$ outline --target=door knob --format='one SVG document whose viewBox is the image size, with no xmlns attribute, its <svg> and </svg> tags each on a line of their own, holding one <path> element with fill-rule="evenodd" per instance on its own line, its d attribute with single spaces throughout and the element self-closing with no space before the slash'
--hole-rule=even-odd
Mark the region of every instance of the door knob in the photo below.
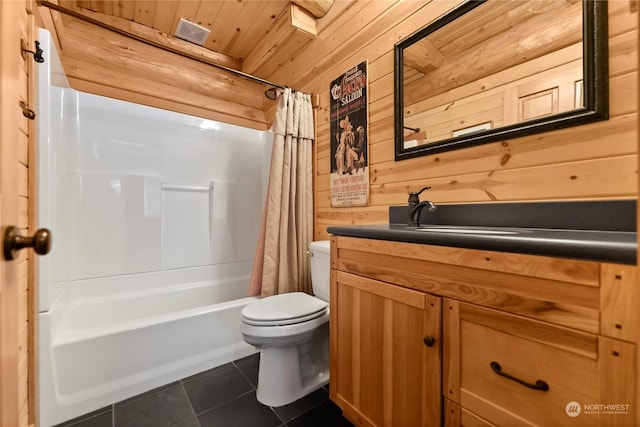
<svg viewBox="0 0 640 427">
<path fill-rule="evenodd" d="M 6 260 L 11 260 L 15 259 L 17 250 L 29 247 L 33 247 L 35 252 L 40 255 L 45 255 L 50 251 L 51 245 L 51 233 L 47 228 L 38 229 L 32 237 L 20 236 L 18 228 L 14 226 L 8 226 L 4 234 L 4 240 L 3 244 L 4 250 L 4 256 Z"/>
</svg>

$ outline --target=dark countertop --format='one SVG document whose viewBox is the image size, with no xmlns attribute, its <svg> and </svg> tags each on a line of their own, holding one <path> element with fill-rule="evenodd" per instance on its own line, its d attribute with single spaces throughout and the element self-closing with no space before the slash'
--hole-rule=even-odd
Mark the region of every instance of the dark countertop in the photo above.
<svg viewBox="0 0 640 427">
<path fill-rule="evenodd" d="M 616 226 L 613 230 L 601 229 L 598 223 L 611 225 L 612 219 L 610 215 L 603 216 L 601 212 L 594 209 L 595 229 L 544 228 L 549 225 L 540 223 L 544 227 L 532 227 L 529 219 L 525 227 L 515 226 L 519 224 L 512 220 L 508 227 L 484 226 L 491 221 L 477 221 L 473 224 L 447 221 L 448 220 L 429 221 L 429 217 L 421 216 L 421 228 L 444 228 L 444 231 L 419 231 L 402 223 L 346 226 L 329 226 L 328 232 L 335 235 L 444 246 L 558 257 L 636 265 L 637 238 L 635 228 L 631 229 L 631 222 L 635 225 L 635 207 L 632 213 L 633 221 L 627 221 L 630 225 L 622 227 Z M 539 203 L 526 205 L 527 212 L 543 212 L 536 209 L 549 209 L 549 203 Z M 397 220 L 399 210 L 405 215 L 406 207 L 390 207 L 390 219 Z M 464 211 L 482 209 L 483 205 L 466 205 Z M 589 205 L 584 204 L 579 207 L 583 217 L 593 204 Z M 574 203 L 566 210 L 569 217 L 576 215 Z M 614 206 L 619 210 L 627 210 L 628 203 L 618 203 Z M 447 207 L 438 209 L 440 217 L 447 213 Z M 459 211 L 461 205 L 450 205 L 452 209 Z M 495 218 L 495 213 L 491 212 L 487 217 Z M 511 209 L 511 206 L 503 205 L 503 209 Z M 473 218 L 482 218 L 481 214 Z M 597 208 L 603 208 L 600 203 Z M 495 210 L 495 204 L 490 209 Z"/>
<path fill-rule="evenodd" d="M 336 235 L 394 241 L 507 252 L 560 257 L 636 265 L 636 232 L 628 232 L 519 228 L 473 227 L 479 231 L 495 231 L 515 234 L 477 234 L 428 231 L 419 231 L 401 224 L 378 224 L 374 225 L 346 226 L 330 226 L 327 232 Z"/>
</svg>

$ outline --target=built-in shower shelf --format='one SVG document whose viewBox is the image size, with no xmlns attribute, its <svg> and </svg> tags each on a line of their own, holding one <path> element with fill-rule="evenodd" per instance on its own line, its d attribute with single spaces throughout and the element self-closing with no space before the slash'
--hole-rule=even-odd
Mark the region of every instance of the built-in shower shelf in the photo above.
<svg viewBox="0 0 640 427">
<path fill-rule="evenodd" d="M 168 183 L 162 183 L 162 190 L 175 191 L 182 191 L 205 192 L 210 192 L 212 185 L 206 186 L 188 185 L 184 184 Z"/>
</svg>

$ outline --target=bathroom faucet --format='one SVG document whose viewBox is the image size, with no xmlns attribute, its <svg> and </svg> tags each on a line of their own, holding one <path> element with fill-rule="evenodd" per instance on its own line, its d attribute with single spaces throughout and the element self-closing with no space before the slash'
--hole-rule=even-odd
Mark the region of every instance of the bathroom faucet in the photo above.
<svg viewBox="0 0 640 427">
<path fill-rule="evenodd" d="M 409 192 L 408 206 L 409 220 L 408 225 L 415 227 L 419 226 L 419 221 L 420 215 L 423 209 L 427 207 L 428 211 L 431 212 L 435 211 L 437 208 L 435 204 L 431 201 L 425 201 L 421 202 L 419 199 L 419 196 L 422 192 L 431 188 L 430 186 L 426 186 L 418 192 Z"/>
</svg>

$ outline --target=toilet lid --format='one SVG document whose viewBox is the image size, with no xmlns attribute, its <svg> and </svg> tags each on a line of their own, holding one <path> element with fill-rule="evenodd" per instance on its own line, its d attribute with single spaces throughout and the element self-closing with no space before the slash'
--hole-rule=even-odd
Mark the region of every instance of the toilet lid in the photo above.
<svg viewBox="0 0 640 427">
<path fill-rule="evenodd" d="M 298 323 L 316 318 L 322 316 L 326 312 L 328 305 L 326 302 L 302 292 L 294 292 L 267 297 L 247 305 L 242 310 L 241 315 L 244 322 L 249 324 L 266 326 L 275 325 L 285 325 Z"/>
</svg>

